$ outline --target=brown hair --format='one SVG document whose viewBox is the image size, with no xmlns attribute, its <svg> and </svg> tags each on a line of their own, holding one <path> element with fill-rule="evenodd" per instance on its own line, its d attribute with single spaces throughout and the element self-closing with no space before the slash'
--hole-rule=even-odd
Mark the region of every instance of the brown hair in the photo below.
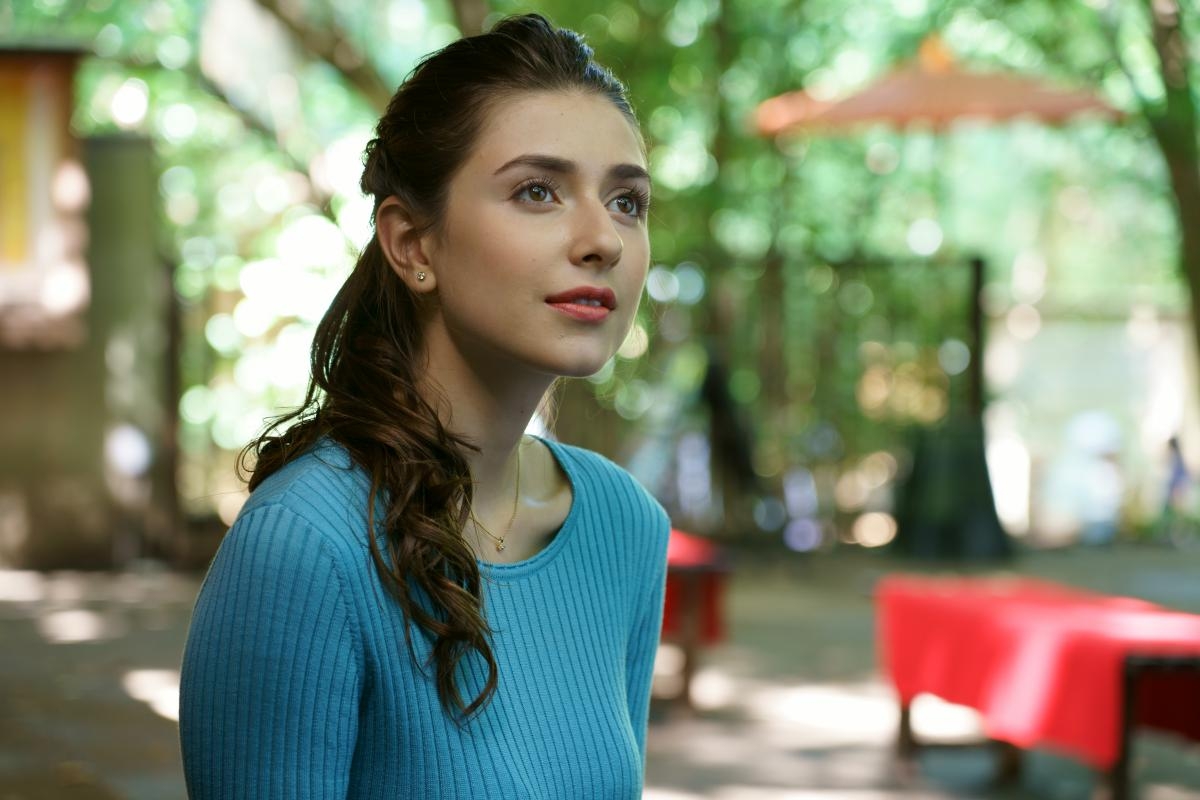
<svg viewBox="0 0 1200 800">
<path fill-rule="evenodd" d="M 240 463 L 249 474 L 250 490 L 325 437 L 341 444 L 372 480 L 367 504 L 370 551 L 375 568 L 410 623 L 415 623 L 431 641 L 438 696 L 445 712 L 461 721 L 479 711 L 496 691 L 498 671 L 484 614 L 480 572 L 472 551 L 461 535 L 472 503 L 472 481 L 464 451 L 473 445 L 446 429 L 418 389 L 422 340 L 416 297 L 392 271 L 376 239 L 372 239 L 316 329 L 311 352 L 311 379 L 301 407 L 272 421 L 262 435 L 244 449 Z M 367 147 L 361 189 L 374 197 L 375 212 L 387 197 L 396 196 L 408 210 L 419 210 L 425 230 L 435 229 L 442 219 L 450 179 L 468 155 L 491 108 L 502 98 L 530 91 L 583 91 L 607 97 L 638 128 L 622 84 L 593 60 L 593 53 L 578 34 L 555 27 L 542 17 L 532 14 L 504 19 L 487 34 L 461 39 L 426 57 L 395 92 Z M 458 663 L 473 650 L 488 664 L 487 684 L 468 704 L 456 676 Z M 381 538 L 374 509 L 381 498 L 384 509 Z M 408 624 L 406 642 L 410 656 L 415 658 Z"/>
</svg>

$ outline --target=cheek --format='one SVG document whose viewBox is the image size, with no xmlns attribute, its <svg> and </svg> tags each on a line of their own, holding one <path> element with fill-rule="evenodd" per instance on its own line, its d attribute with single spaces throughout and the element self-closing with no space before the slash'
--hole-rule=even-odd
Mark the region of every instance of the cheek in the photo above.
<svg viewBox="0 0 1200 800">
<path fill-rule="evenodd" d="M 630 270 L 629 277 L 629 286 L 631 291 L 635 291 L 640 295 L 644 290 L 650 267 L 648 255 L 641 261 L 638 269 Z"/>
</svg>

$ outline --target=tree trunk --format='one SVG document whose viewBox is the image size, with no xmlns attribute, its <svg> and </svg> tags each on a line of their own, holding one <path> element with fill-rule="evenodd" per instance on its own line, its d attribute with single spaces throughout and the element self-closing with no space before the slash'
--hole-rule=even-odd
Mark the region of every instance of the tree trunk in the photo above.
<svg viewBox="0 0 1200 800">
<path fill-rule="evenodd" d="M 720 497 L 724 520 L 722 534 L 747 531 L 752 525 L 751 499 L 747 491 L 745 477 L 729 451 L 753 451 L 754 432 L 733 424 L 734 419 L 710 403 L 710 440 L 713 446 L 712 477 L 715 493 Z M 744 305 L 730 281 L 730 254 L 715 242 L 710 246 L 705 265 L 709 291 L 699 324 L 711 348 L 710 357 L 721 368 L 709 378 L 725 380 L 726 384 L 720 392 L 705 393 L 708 398 L 728 395 L 729 365 L 735 363 L 736 348 L 733 343 L 733 326 L 744 310 Z M 734 11 L 732 0 L 724 0 L 713 19 L 711 32 L 714 57 L 711 84 L 714 133 L 710 150 L 718 166 L 717 186 L 723 181 L 720 171 L 731 148 L 732 136 L 719 80 L 734 60 L 734 44 L 729 25 Z M 725 201 L 722 192 L 708 192 L 709 206 L 703 210 L 707 224 Z M 741 437 L 747 438 L 746 442 L 736 442 Z M 719 448 L 727 451 L 722 458 Z"/>
<path fill-rule="evenodd" d="M 1165 98 L 1161 111 L 1147 115 L 1154 136 L 1167 166 L 1180 235 L 1179 266 L 1190 293 L 1193 341 L 1200 356 L 1200 155 L 1197 143 L 1196 107 L 1192 97 L 1187 44 L 1181 21 L 1182 10 L 1176 0 L 1147 0 L 1146 4 L 1152 24 L 1154 48 L 1158 57 Z"/>
<path fill-rule="evenodd" d="M 394 89 L 339 26 L 329 23 L 315 25 L 310 23 L 300 7 L 278 0 L 257 0 L 259 6 L 271 14 L 289 32 L 300 47 L 311 56 L 327 63 L 335 69 L 379 111 L 385 109 Z"/>
<path fill-rule="evenodd" d="M 456 24 L 460 32 L 464 37 L 482 34 L 486 18 L 490 10 L 486 0 L 451 0 L 450 4 L 453 11 Z"/>
</svg>

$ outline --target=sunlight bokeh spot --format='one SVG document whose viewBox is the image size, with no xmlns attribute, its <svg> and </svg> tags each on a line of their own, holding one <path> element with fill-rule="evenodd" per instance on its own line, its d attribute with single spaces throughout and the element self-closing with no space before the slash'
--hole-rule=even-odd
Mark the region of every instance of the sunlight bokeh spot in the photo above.
<svg viewBox="0 0 1200 800">
<path fill-rule="evenodd" d="M 646 283 L 646 290 L 650 297 L 656 301 L 666 303 L 674 301 L 679 296 L 679 279 L 670 269 L 662 265 L 656 265 L 649 272 Z"/>
<path fill-rule="evenodd" d="M 118 636 L 123 632 L 124 626 L 112 618 L 88 609 L 74 608 L 54 611 L 43 614 L 37 618 L 37 626 L 40 634 L 47 641 L 54 644 L 71 644 Z"/>
<path fill-rule="evenodd" d="M 960 340 L 951 338 L 943 342 L 938 349 L 938 361 L 944 371 L 949 375 L 958 375 L 965 371 L 969 365 L 971 357 L 970 350 L 966 344 Z"/>
<path fill-rule="evenodd" d="M 925 218 L 915 220 L 909 227 L 906 239 L 908 246 L 913 253 L 922 256 L 931 256 L 939 250 L 943 241 L 943 233 L 940 225 L 934 220 Z"/>
<path fill-rule="evenodd" d="M 631 360 L 639 358 L 645 354 L 649 345 L 649 336 L 644 326 L 640 323 L 635 323 L 630 329 L 624 341 L 618 350 L 618 354 L 622 359 Z"/>
<path fill-rule="evenodd" d="M 1008 332 L 1016 339 L 1026 341 L 1033 339 L 1041 329 L 1041 315 L 1034 306 L 1027 304 L 1018 304 L 1011 309 L 1006 316 L 1005 321 Z"/>
<path fill-rule="evenodd" d="M 227 492 L 217 498 L 217 508 L 220 519 L 226 525 L 232 525 L 248 498 L 247 494 L 243 492 Z"/>
<path fill-rule="evenodd" d="M 853 528 L 855 540 L 860 544 L 868 548 L 878 547 L 888 544 L 895 538 L 897 531 L 897 524 L 895 519 L 889 514 L 882 512 L 868 512 L 860 516 L 855 520 Z"/>
<path fill-rule="evenodd" d="M 144 119 L 149 107 L 149 88 L 145 81 L 138 78 L 129 78 L 124 82 L 113 96 L 111 101 L 110 110 L 113 121 L 119 126 L 126 129 L 132 129 L 138 127 Z"/>
<path fill-rule="evenodd" d="M 243 339 L 236 323 L 231 315 L 224 313 L 218 313 L 210 317 L 205 325 L 204 331 L 207 342 L 219 353 L 228 354 L 235 352 L 242 346 Z"/>
<path fill-rule="evenodd" d="M 81 309 L 89 299 L 91 289 L 86 267 L 77 261 L 64 261 L 48 270 L 41 287 L 41 303 L 46 310 L 53 314 L 64 315 Z"/>
<path fill-rule="evenodd" d="M 345 236 L 337 225 L 325 217 L 316 215 L 305 215 L 293 221 L 280 233 L 276 245 L 276 250 L 281 260 L 287 264 L 312 268 L 330 269 L 341 266 L 349 259 Z"/>
<path fill-rule="evenodd" d="M 188 64 L 192 56 L 192 48 L 187 39 L 178 35 L 169 35 L 161 39 L 156 49 L 156 55 L 160 63 L 166 68 L 170 70 L 180 69 Z"/>
<path fill-rule="evenodd" d="M 146 704 L 158 715 L 172 721 L 179 721 L 179 674 L 178 670 L 160 669 L 135 669 L 126 672 L 122 678 L 122 687 L 128 696 Z"/>
<path fill-rule="evenodd" d="M 32 603 L 44 599 L 46 592 L 46 579 L 42 573 L 29 570 L 22 570 L 0 569 L 0 602 L 25 603 Z"/>
<path fill-rule="evenodd" d="M 243 336 L 250 339 L 264 335 L 275 322 L 277 318 L 275 311 L 270 302 L 252 297 L 245 297 L 236 304 L 233 314 L 233 319 L 238 332 Z"/>
<path fill-rule="evenodd" d="M 675 268 L 675 276 L 678 282 L 678 301 L 684 305 L 695 305 L 704 297 L 706 290 L 706 284 L 704 276 L 698 266 L 690 262 L 682 262 Z"/>
<path fill-rule="evenodd" d="M 160 129 L 164 137 L 169 141 L 176 144 L 182 143 L 192 136 L 196 131 L 198 123 L 198 118 L 194 108 L 188 103 L 176 103 L 167 107 L 162 113 L 160 123 Z"/>
</svg>

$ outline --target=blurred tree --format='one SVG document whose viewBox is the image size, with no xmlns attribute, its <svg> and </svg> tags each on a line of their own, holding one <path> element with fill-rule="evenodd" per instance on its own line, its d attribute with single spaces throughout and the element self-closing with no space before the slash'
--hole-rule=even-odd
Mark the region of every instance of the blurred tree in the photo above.
<svg viewBox="0 0 1200 800">
<path fill-rule="evenodd" d="M 874 453 L 901 449 L 900 427 L 938 421 L 961 391 L 961 270 L 948 269 L 965 253 L 982 253 L 993 266 L 990 310 L 999 314 L 1018 301 L 1012 265 L 1035 254 L 1042 264 L 1045 295 L 1067 314 L 1128 307 L 1132 284 L 1142 299 L 1168 309 L 1185 302 L 1172 265 L 1178 261 L 1200 298 L 1200 228 L 1196 214 L 1195 124 L 1186 21 L 1175 3 L 932 0 L 848 6 L 840 0 L 537 0 L 394 0 L 378 4 L 337 4 L 329 0 L 0 0 L 0 29 L 27 40 L 67 36 L 90 41 L 96 53 L 81 78 L 76 124 L 81 133 L 135 129 L 156 136 L 162 161 L 161 191 L 182 314 L 184 493 L 194 506 L 235 510 L 240 487 L 228 477 L 229 452 L 251 436 L 262 418 L 297 400 L 304 376 L 306 337 L 367 235 L 370 207 L 356 191 L 361 148 L 386 97 L 421 55 L 501 14 L 536 9 L 585 34 L 603 60 L 628 82 L 644 126 L 655 187 L 649 296 L 627 348 L 597 377 L 568 385 L 561 422 L 572 438 L 616 455 L 617 436 L 663 424 L 657 409 L 676 409 L 672 430 L 704 430 L 714 423 L 700 398 L 709 345 L 719 354 L 726 389 L 747 432 L 751 466 L 767 488 L 795 464 L 814 466 L 825 515 L 864 508 L 861 496 L 835 507 L 837 476 L 860 471 Z M 1051 137 L 1034 129 L 966 132 L 948 147 L 927 136 L 871 131 L 858 140 L 765 142 L 749 133 L 747 119 L 759 100 L 798 87 L 833 98 L 907 56 L 934 29 L 964 58 L 1102 87 L 1113 101 L 1147 120 L 1147 126 L 1083 126 Z M 748 496 L 731 507 L 730 531 L 775 523 Z M 717 478 L 734 500 L 745 493 L 717 461 Z"/>
<path fill-rule="evenodd" d="M 1165 161 L 1175 202 L 1176 221 L 1180 238 L 1179 265 L 1190 291 L 1195 350 L 1200 355 L 1200 156 L 1198 152 L 1196 95 L 1200 90 L 1194 79 L 1192 49 L 1186 37 L 1183 25 L 1183 7 L 1175 0 L 1146 0 L 1144 6 L 1151 22 L 1152 38 L 1161 85 L 1159 99 L 1138 93 L 1139 106 L 1148 123 Z M 1134 87 L 1132 66 L 1119 47 L 1113 47 L 1113 54 Z"/>
<path fill-rule="evenodd" d="M 1105 86 L 1149 133 L 1165 168 L 1165 187 L 1170 196 L 1177 237 L 1175 258 L 1179 275 L 1189 289 L 1193 339 L 1200 354 L 1200 223 L 1200 154 L 1198 142 L 1196 97 L 1200 90 L 1194 70 L 1200 39 L 1196 16 L 1200 9 L 1172 0 L 1097 0 L 1081 3 L 1054 0 L 1045 3 L 1017 5 L 993 1 L 977 6 L 980 14 L 1005 26 L 1011 34 L 1032 47 L 1052 70 L 1081 82 Z"/>
</svg>

